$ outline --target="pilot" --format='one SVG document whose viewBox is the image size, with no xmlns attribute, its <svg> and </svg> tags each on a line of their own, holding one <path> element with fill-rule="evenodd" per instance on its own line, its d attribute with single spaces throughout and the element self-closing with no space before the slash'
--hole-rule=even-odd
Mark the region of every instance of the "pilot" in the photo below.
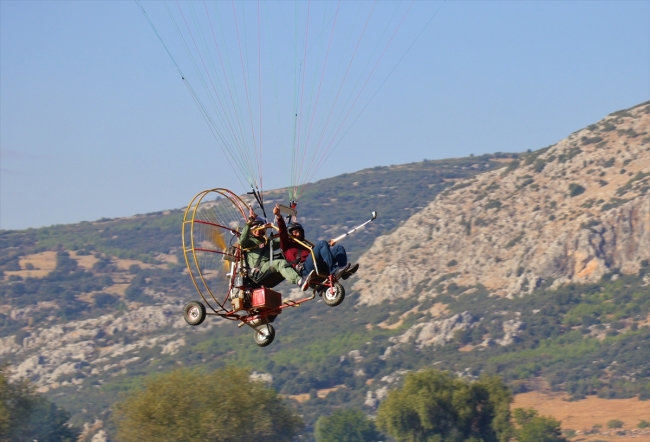
<svg viewBox="0 0 650 442">
<path fill-rule="evenodd" d="M 261 281 L 268 272 L 275 272 L 280 273 L 289 283 L 296 284 L 304 291 L 309 287 L 310 274 L 303 278 L 285 259 L 270 259 L 271 249 L 271 245 L 275 249 L 279 248 L 277 241 L 271 241 L 266 235 L 266 231 L 271 225 L 266 223 L 265 220 L 257 216 L 251 208 L 250 211 L 250 216 L 240 235 L 239 244 L 245 252 L 246 260 L 250 273 L 251 278 L 256 282 Z"/>
<path fill-rule="evenodd" d="M 287 261 L 297 272 L 310 278 L 316 271 L 317 266 L 320 274 L 333 275 L 337 278 L 347 279 L 359 269 L 358 263 L 351 266 L 347 261 L 347 254 L 343 246 L 336 244 L 334 240 L 326 241 L 322 240 L 317 242 L 313 247 L 313 255 L 305 241 L 305 232 L 301 224 L 293 222 L 287 226 L 281 215 L 279 204 L 273 210 L 278 225 L 281 248 Z M 317 260 L 314 264 L 314 255 Z"/>
</svg>

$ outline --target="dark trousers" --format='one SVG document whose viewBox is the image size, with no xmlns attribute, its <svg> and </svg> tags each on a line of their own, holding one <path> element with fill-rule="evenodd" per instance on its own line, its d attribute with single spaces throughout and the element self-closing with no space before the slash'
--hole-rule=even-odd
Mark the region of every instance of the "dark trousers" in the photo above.
<svg viewBox="0 0 650 442">
<path fill-rule="evenodd" d="M 318 241 L 313 248 L 313 254 L 316 258 L 316 264 L 318 268 L 318 273 L 326 275 L 332 274 L 340 267 L 344 267 L 347 263 L 347 255 L 343 246 L 337 244 L 332 247 L 325 241 Z M 303 273 L 306 274 L 317 268 L 314 265 L 312 253 L 304 263 L 304 269 Z"/>
</svg>

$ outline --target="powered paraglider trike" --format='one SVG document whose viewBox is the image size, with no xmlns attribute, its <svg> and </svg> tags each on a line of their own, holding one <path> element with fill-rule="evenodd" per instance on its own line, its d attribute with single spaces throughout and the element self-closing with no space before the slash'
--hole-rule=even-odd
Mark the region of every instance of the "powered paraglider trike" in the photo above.
<svg viewBox="0 0 650 442">
<path fill-rule="evenodd" d="M 247 220 L 248 205 L 237 195 L 226 189 L 215 188 L 198 193 L 189 204 L 184 214 L 182 234 L 185 260 L 189 274 L 202 301 L 191 301 L 184 307 L 184 317 L 187 323 L 194 326 L 201 324 L 207 316 L 212 315 L 239 322 L 239 326 L 247 325 L 255 330 L 254 339 L 256 344 L 261 347 L 269 345 L 275 337 L 275 330 L 271 324 L 283 309 L 296 306 L 313 299 L 320 294 L 327 305 L 334 307 L 342 303 L 346 290 L 335 275 L 316 274 L 310 284 L 312 295 L 298 300 L 282 300 L 282 294 L 272 289 L 284 280 L 279 273 L 272 272 L 256 277 L 251 276 L 245 260 L 245 251 L 239 245 L 239 237 Z M 281 250 L 271 251 L 276 260 L 282 258 Z"/>
<path fill-rule="evenodd" d="M 134 0 L 154 33 L 208 126 L 216 145 L 221 151 L 220 164 L 227 165 L 245 188 L 250 188 L 260 209 L 264 212 L 263 160 L 272 154 L 274 176 L 290 177 L 287 187 L 292 213 L 282 213 L 296 218 L 295 209 L 307 183 L 311 182 L 432 20 L 444 2 L 384 2 L 294 2 L 290 8 L 284 2 L 208 1 L 145 2 Z M 201 300 L 186 304 L 184 318 L 191 325 L 200 325 L 208 315 L 219 316 L 254 328 L 256 345 L 267 346 L 274 340 L 275 332 L 271 324 L 284 308 L 297 306 L 321 294 L 326 305 L 337 306 L 343 301 L 345 291 L 333 269 L 318 269 L 308 285 L 313 289 L 312 296 L 297 300 L 284 300 L 279 292 L 272 290 L 284 280 L 277 272 L 253 276 L 247 265 L 247 251 L 241 248 L 239 241 L 252 208 L 233 191 L 216 187 L 197 194 L 188 206 L 183 219 L 183 248 L 188 271 Z M 272 248 L 264 260 L 282 259 L 281 250 Z M 317 261 L 312 244 L 305 241 L 313 259 Z"/>
</svg>

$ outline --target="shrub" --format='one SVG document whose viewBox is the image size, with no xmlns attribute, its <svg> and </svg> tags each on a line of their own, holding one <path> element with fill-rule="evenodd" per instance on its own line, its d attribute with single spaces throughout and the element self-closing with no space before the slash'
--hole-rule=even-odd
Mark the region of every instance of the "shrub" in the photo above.
<svg viewBox="0 0 650 442">
<path fill-rule="evenodd" d="M 506 168 L 505 174 L 506 173 L 508 173 L 518 168 L 520 164 L 521 163 L 517 160 L 512 160 L 514 161 L 510 162 Z"/>
<path fill-rule="evenodd" d="M 505 246 L 505 248 L 510 248 L 512 247 L 521 241 L 524 237 L 524 233 L 522 232 L 516 237 L 509 241 Z"/>
<path fill-rule="evenodd" d="M 614 429 L 618 428 L 622 428 L 624 424 L 621 420 L 615 419 L 613 419 L 607 422 L 607 428 Z"/>
<path fill-rule="evenodd" d="M 482 219 L 484 218 L 477 217 L 474 221 L 474 225 L 478 227 L 486 226 L 489 225 L 489 221 Z"/>
<path fill-rule="evenodd" d="M 546 164 L 546 162 L 545 161 L 541 159 L 537 159 L 534 165 L 534 168 L 533 168 L 536 173 L 540 173 L 544 168 Z"/>
<path fill-rule="evenodd" d="M 594 144 L 603 141 L 603 139 L 602 138 L 597 136 L 595 137 L 584 137 L 584 135 L 581 139 L 584 145 Z"/>
<path fill-rule="evenodd" d="M 601 208 L 601 211 L 607 211 L 620 206 L 621 205 L 629 201 L 629 200 L 621 198 L 612 198 L 609 203 L 604 204 Z"/>
<path fill-rule="evenodd" d="M 98 308 L 110 307 L 115 305 L 119 300 L 116 296 L 105 293 L 98 293 L 94 295 L 94 305 Z"/>
<path fill-rule="evenodd" d="M 488 210 L 494 208 L 497 210 L 498 210 L 501 208 L 502 204 L 500 201 L 496 200 L 489 200 L 485 206 L 484 207 L 485 210 Z"/>
<path fill-rule="evenodd" d="M 472 334 L 472 329 L 468 328 L 466 329 L 460 329 L 455 332 L 454 331 L 454 335 L 453 339 L 458 345 L 463 346 L 471 343 L 473 339 Z"/>
<path fill-rule="evenodd" d="M 569 186 L 569 192 L 571 197 L 574 197 L 579 195 L 585 192 L 586 189 L 582 186 L 576 183 L 571 183 Z"/>
<path fill-rule="evenodd" d="M 526 178 L 522 183 L 517 186 L 518 190 L 519 189 L 523 188 L 533 183 L 534 182 L 533 178 Z"/>
<path fill-rule="evenodd" d="M 577 155 L 582 152 L 580 148 L 576 147 L 571 147 L 571 148 L 567 150 L 558 157 L 558 161 L 561 163 L 564 163 L 569 160 L 573 158 Z"/>
</svg>

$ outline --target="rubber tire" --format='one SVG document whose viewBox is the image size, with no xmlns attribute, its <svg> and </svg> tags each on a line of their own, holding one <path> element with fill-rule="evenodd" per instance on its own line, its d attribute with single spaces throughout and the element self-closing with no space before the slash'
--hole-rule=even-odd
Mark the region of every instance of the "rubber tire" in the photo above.
<svg viewBox="0 0 650 442">
<path fill-rule="evenodd" d="M 266 331 L 268 326 L 269 335 L 264 335 L 256 330 L 254 336 L 254 340 L 256 345 L 260 347 L 265 347 L 269 345 L 273 342 L 275 335 L 275 330 L 272 325 L 267 324 L 261 329 Z"/>
<path fill-rule="evenodd" d="M 327 288 L 322 294 L 323 301 L 329 306 L 333 307 L 340 305 L 343 301 L 345 297 L 345 290 L 343 286 L 339 282 L 335 282 L 333 286 L 334 294 L 331 293 L 331 289 Z"/>
<path fill-rule="evenodd" d="M 189 325 L 196 326 L 200 325 L 204 321 L 206 317 L 206 308 L 201 302 L 197 301 L 191 301 L 184 307 L 183 316 L 185 320 Z"/>
</svg>

